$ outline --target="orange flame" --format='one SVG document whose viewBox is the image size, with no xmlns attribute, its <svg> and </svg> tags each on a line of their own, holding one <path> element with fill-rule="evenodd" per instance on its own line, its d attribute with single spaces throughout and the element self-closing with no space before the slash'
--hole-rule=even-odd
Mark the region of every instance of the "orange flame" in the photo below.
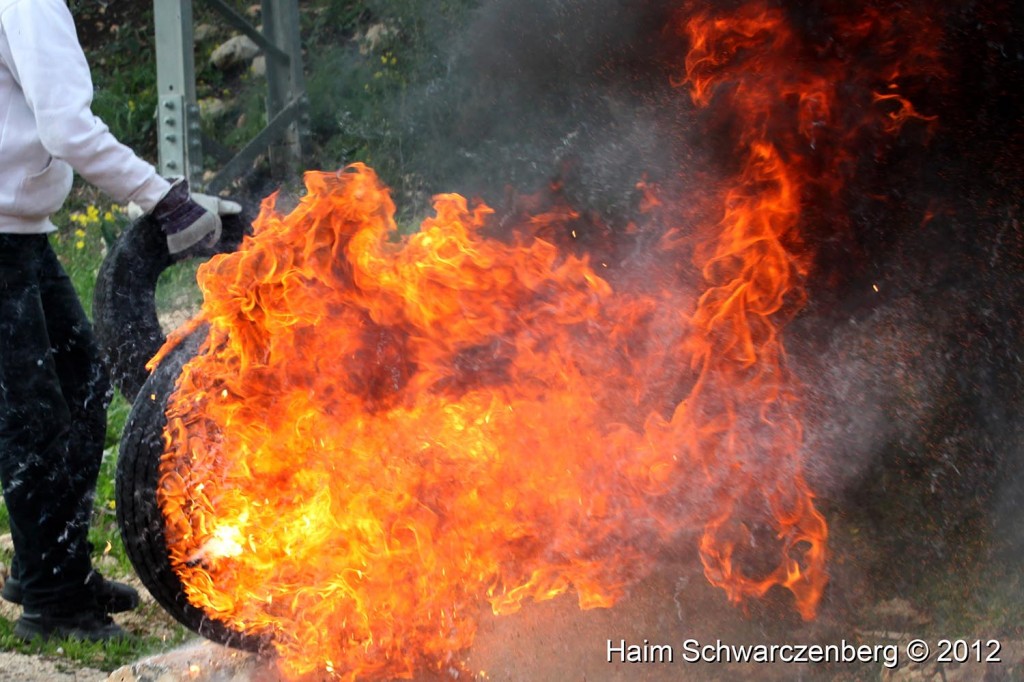
<svg viewBox="0 0 1024 682">
<path fill-rule="evenodd" d="M 811 260 L 800 239 L 802 204 L 816 187 L 835 194 L 849 173 L 851 151 L 864 131 L 875 126 L 893 134 L 911 119 L 934 121 L 935 117 L 921 115 L 898 90 L 899 68 L 889 68 L 886 95 L 876 92 L 878 74 L 860 69 L 838 48 L 831 54 L 819 50 L 811 61 L 805 44 L 788 24 L 783 12 L 764 3 L 751 3 L 726 17 L 697 12 L 679 22 L 691 45 L 685 59 L 686 79 L 697 107 L 709 107 L 717 95 L 738 122 L 738 150 L 744 163 L 724 197 L 725 211 L 713 237 L 703 242 L 696 256 L 708 287 L 698 302 L 690 348 L 702 374 L 688 400 L 686 431 L 702 435 L 696 445 L 705 461 L 732 461 L 740 469 L 757 470 L 752 461 L 769 461 L 779 469 L 773 484 L 752 478 L 727 490 L 718 514 L 708 522 L 700 545 L 706 576 L 736 601 L 761 596 L 775 584 L 790 589 L 803 618 L 813 618 L 825 585 L 827 526 L 801 473 L 799 404 L 779 331 L 783 323 L 800 309 L 806 297 L 803 285 Z M 733 560 L 736 549 L 750 543 L 750 529 L 742 520 L 761 497 L 782 548 L 782 562 L 764 578 L 749 578 Z M 851 21 L 835 20 L 834 31 L 855 46 L 875 37 L 877 51 L 889 58 L 896 49 L 892 22 L 870 8 Z M 889 104 L 888 110 L 870 109 L 861 119 L 846 123 L 837 107 L 843 88 L 847 93 L 867 92 L 871 102 Z M 934 70 L 935 53 L 910 44 L 913 69 Z M 929 22 L 917 22 L 924 36 L 935 39 Z"/>
<path fill-rule="evenodd" d="M 434 214 L 414 233 L 400 237 L 390 196 L 371 169 L 358 163 L 338 173 L 307 173 L 307 194 L 292 213 L 281 215 L 270 197 L 240 251 L 217 257 L 199 268 L 208 336 L 197 356 L 185 366 L 170 402 L 159 501 L 166 519 L 170 559 L 191 602 L 236 630 L 270 636 L 288 677 L 386 678 L 449 666 L 473 640 L 482 602 L 499 614 L 573 590 L 582 608 L 610 607 L 650 564 L 651 550 L 697 535 L 706 576 L 737 603 L 779 586 L 790 591 L 803 618 L 814 617 L 826 583 L 827 527 L 802 472 L 799 388 L 787 368 L 780 328 L 802 307 L 810 257 L 800 238 L 802 207 L 812 189 L 841 185 L 857 128 L 916 116 L 909 104 L 846 126 L 836 108 L 846 61 L 835 58 L 814 69 L 794 70 L 803 48 L 779 11 L 755 4 L 723 18 L 693 13 L 678 25 L 691 41 L 684 79 L 696 104 L 735 115 L 740 167 L 720 197 L 725 208 L 718 222 L 701 227 L 695 258 L 701 281 L 687 283 L 677 267 L 692 227 L 669 226 L 669 201 L 647 180 L 638 184 L 642 217 L 626 233 L 658 231 L 663 237 L 640 271 L 595 260 L 567 237 L 581 213 L 561 204 L 527 217 L 503 239 L 493 232 L 489 208 L 453 194 L 435 197 Z M 765 531 L 773 535 L 768 558 L 752 549 Z M 850 32 L 862 40 L 871 27 Z"/>
<path fill-rule="evenodd" d="M 793 37 L 778 11 L 749 6 L 739 16 L 726 19 L 697 15 L 684 26 L 693 46 L 685 61 L 692 96 L 697 106 L 708 106 L 724 73 L 735 78 L 732 108 L 742 120 L 739 148 L 747 159 L 725 197 L 725 213 L 717 227 L 717 236 L 703 243 L 696 257 L 708 286 L 698 303 L 690 352 L 702 376 L 692 392 L 682 422 L 686 432 L 701 436 L 693 445 L 706 466 L 715 461 L 732 461 L 737 468 L 752 469 L 755 462 L 770 461 L 778 472 L 774 485 L 752 478 L 740 479 L 746 484 L 726 489 L 717 514 L 708 522 L 700 547 L 707 577 L 736 601 L 763 594 L 774 585 L 784 585 L 795 594 L 799 611 L 806 618 L 813 617 L 826 582 L 825 561 L 827 527 L 800 472 L 801 431 L 797 402 L 785 363 L 785 354 L 779 331 L 781 313 L 791 315 L 804 299 L 801 281 L 808 269 L 807 256 L 800 256 L 798 234 L 805 173 L 780 152 L 777 139 L 786 131 L 778 122 L 779 99 L 797 101 L 797 134 L 812 139 L 815 126 L 827 124 L 832 95 L 825 78 L 798 74 L 799 81 L 780 80 L 772 62 L 756 62 L 752 56 L 789 61 Z M 781 563 L 768 577 L 748 578 L 732 559 L 737 546 L 750 544 L 749 531 L 736 507 L 756 505 L 761 498 L 783 547 Z M 735 54 L 743 51 L 751 62 L 738 67 Z"/>
</svg>

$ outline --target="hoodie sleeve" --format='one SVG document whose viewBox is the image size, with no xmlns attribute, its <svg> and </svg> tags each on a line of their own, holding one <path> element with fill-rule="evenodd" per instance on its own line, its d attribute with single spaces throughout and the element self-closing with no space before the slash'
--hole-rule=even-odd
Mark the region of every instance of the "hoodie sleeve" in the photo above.
<svg viewBox="0 0 1024 682">
<path fill-rule="evenodd" d="M 13 72 L 34 115 L 40 140 L 50 155 L 66 162 L 88 182 L 120 202 L 133 201 L 148 212 L 170 188 L 168 182 L 159 175 L 154 167 L 117 140 L 102 121 L 91 110 L 93 87 L 90 71 L 78 39 L 72 16 L 63 0 L 19 0 L 9 6 L 0 18 L 0 22 L 8 39 Z"/>
</svg>

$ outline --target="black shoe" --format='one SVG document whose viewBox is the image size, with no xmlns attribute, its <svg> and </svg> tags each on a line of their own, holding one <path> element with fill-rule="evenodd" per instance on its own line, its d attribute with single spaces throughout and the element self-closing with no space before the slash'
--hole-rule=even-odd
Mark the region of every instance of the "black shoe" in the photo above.
<svg viewBox="0 0 1024 682">
<path fill-rule="evenodd" d="M 135 609 L 140 603 L 139 593 L 132 587 L 124 583 L 105 579 L 98 571 L 91 571 L 85 583 L 92 588 L 98 605 L 106 614 L 123 612 Z"/>
<path fill-rule="evenodd" d="M 75 613 L 65 613 L 44 611 L 38 612 L 25 611 L 15 624 L 13 634 L 24 642 L 38 638 L 45 639 L 71 639 L 97 642 L 126 638 L 130 636 L 107 615 L 96 611 L 87 611 Z"/>
<path fill-rule="evenodd" d="M 16 578 L 8 577 L 0 590 L 0 597 L 7 601 L 20 605 L 22 602 L 22 596 L 20 583 Z"/>
<path fill-rule="evenodd" d="M 139 603 L 139 596 L 136 590 L 127 584 L 104 579 L 98 572 L 94 571 L 89 574 L 86 582 L 94 591 L 97 604 L 106 613 L 118 613 L 131 610 L 137 607 Z M 17 578 L 8 578 L 0 591 L 0 597 L 15 604 L 22 604 L 23 598 L 20 582 Z"/>
</svg>

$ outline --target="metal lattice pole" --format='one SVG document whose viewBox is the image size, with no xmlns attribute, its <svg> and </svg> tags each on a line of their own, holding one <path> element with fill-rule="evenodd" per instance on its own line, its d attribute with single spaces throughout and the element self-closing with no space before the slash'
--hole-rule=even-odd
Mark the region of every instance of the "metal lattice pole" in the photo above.
<svg viewBox="0 0 1024 682">
<path fill-rule="evenodd" d="M 218 171 L 206 186 L 207 191 L 218 192 L 244 173 L 264 150 L 269 152 L 272 173 L 279 178 L 301 169 L 304 149 L 308 147 L 308 108 L 302 62 L 298 6 L 296 0 L 262 0 L 263 32 L 258 30 L 222 0 L 206 0 L 229 24 L 251 38 L 263 50 L 267 60 L 267 92 L 266 103 L 267 125 Z M 166 176 L 187 176 L 194 187 L 202 186 L 203 160 L 199 110 L 196 100 L 191 0 L 154 0 L 154 15 L 157 50 L 159 169 Z"/>
<path fill-rule="evenodd" d="M 159 171 L 164 176 L 186 176 L 194 187 L 202 180 L 202 151 L 198 107 L 196 101 L 191 0 L 154 0 L 154 13 L 157 71 L 158 112 L 157 116 Z"/>
<path fill-rule="evenodd" d="M 303 131 L 307 128 L 308 119 L 304 77 L 301 59 L 301 44 L 298 8 L 296 2 L 282 2 L 271 0 L 263 0 L 262 7 L 265 35 L 273 43 L 279 46 L 289 59 L 281 59 L 272 54 L 267 57 L 267 70 L 268 92 L 266 103 L 268 123 L 290 108 L 295 106 L 294 121 L 270 148 L 270 159 L 273 174 L 280 176 L 300 169 L 303 155 L 304 139 Z"/>
</svg>

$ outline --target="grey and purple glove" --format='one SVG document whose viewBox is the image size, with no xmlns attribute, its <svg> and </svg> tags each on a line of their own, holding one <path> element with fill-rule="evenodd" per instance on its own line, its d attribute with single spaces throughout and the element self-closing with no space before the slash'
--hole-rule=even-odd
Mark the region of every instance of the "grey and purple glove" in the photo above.
<svg viewBox="0 0 1024 682">
<path fill-rule="evenodd" d="M 212 247 L 220 240 L 222 227 L 221 216 L 240 214 L 241 206 L 234 202 L 210 195 L 190 193 L 187 181 L 179 178 L 172 184 L 170 189 L 149 214 L 165 234 L 169 251 L 172 255 L 181 254 L 194 248 Z"/>
</svg>

